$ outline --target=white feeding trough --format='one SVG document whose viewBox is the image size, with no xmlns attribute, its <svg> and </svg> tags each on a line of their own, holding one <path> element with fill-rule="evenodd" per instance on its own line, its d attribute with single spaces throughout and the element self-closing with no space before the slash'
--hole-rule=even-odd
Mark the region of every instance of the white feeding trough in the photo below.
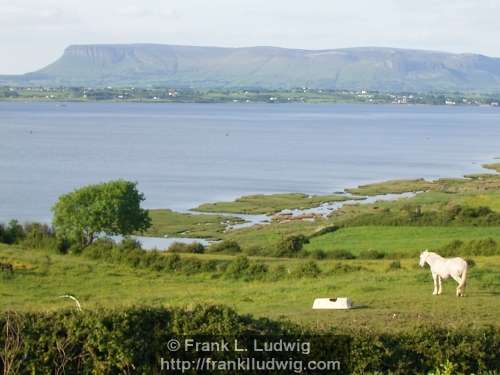
<svg viewBox="0 0 500 375">
<path fill-rule="evenodd" d="M 352 302 L 350 298 L 342 297 L 337 298 L 315 298 L 312 308 L 315 309 L 350 309 L 353 307 Z"/>
</svg>

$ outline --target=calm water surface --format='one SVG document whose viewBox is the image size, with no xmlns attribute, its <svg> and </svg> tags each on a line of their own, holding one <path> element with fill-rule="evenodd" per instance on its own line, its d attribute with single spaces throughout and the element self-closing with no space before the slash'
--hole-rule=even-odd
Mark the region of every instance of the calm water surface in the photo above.
<svg viewBox="0 0 500 375">
<path fill-rule="evenodd" d="M 500 155 L 500 109 L 485 107 L 376 106 L 372 105 L 164 104 L 35 103 L 0 103 L 0 221 L 16 218 L 22 220 L 51 220 L 50 208 L 59 195 L 86 184 L 120 178 L 138 181 L 140 190 L 148 197 L 144 205 L 150 208 L 167 207 L 184 211 L 202 202 L 231 199 L 245 194 L 283 192 L 329 193 L 364 183 L 396 178 L 459 176 L 465 173 L 481 171 L 479 164 Z"/>
</svg>

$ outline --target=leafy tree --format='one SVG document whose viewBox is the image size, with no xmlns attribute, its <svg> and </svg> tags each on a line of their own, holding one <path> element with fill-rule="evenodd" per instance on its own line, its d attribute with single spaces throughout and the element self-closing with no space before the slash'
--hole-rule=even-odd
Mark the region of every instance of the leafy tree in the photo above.
<svg viewBox="0 0 500 375">
<path fill-rule="evenodd" d="M 58 237 L 70 239 L 83 248 L 91 244 L 101 232 L 109 235 L 127 235 L 137 231 L 144 231 L 150 227 L 151 221 L 147 210 L 141 209 L 140 204 L 145 199 L 143 194 L 138 192 L 136 183 L 123 180 L 117 180 L 99 184 L 86 186 L 61 196 L 52 209 L 54 214 L 53 224 Z"/>
</svg>

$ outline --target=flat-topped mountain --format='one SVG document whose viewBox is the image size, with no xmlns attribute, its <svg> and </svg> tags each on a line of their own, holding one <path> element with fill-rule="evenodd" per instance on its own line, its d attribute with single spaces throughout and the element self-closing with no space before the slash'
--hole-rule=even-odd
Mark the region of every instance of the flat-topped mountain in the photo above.
<svg viewBox="0 0 500 375">
<path fill-rule="evenodd" d="M 500 91 L 500 59 L 474 54 L 457 54 L 430 51 L 372 47 L 318 50 L 291 49 L 270 47 L 223 48 L 148 44 L 132 44 L 128 45 L 76 45 L 68 47 L 58 60 L 43 69 L 14 78 L 19 82 L 53 85 L 91 86 L 154 85 L 180 86 L 202 88 L 244 87 L 249 88 L 283 88 L 304 87 L 330 89 L 363 89 L 387 91 L 473 90 L 478 91 Z"/>
</svg>

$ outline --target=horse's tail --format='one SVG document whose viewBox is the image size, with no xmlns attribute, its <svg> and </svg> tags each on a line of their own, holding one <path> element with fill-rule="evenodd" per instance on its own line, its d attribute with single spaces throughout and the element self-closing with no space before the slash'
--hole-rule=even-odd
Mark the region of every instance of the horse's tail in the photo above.
<svg viewBox="0 0 500 375">
<path fill-rule="evenodd" d="M 465 288 L 466 282 L 467 273 L 468 265 L 466 261 L 464 261 L 465 266 L 464 267 L 461 277 L 460 283 L 459 284 L 459 288 L 461 288 L 463 290 Z"/>
</svg>

